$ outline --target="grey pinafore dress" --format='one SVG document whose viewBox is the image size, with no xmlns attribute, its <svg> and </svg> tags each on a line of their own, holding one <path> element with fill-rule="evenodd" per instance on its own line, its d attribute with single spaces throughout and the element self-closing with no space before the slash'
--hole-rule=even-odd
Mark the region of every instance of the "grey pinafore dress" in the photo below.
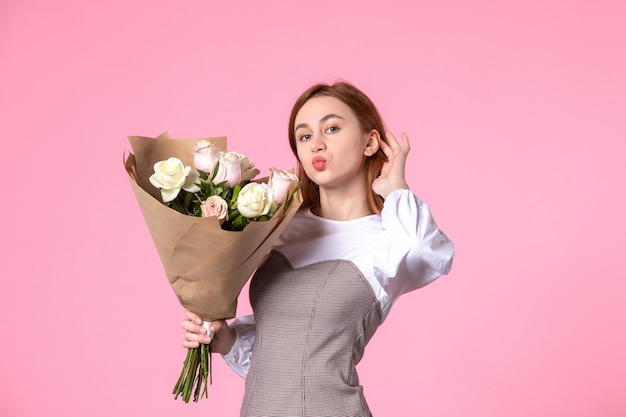
<svg viewBox="0 0 626 417">
<path fill-rule="evenodd" d="M 362 357 L 366 345 L 381 323 L 380 307 L 371 287 L 355 265 L 346 260 L 329 260 L 294 269 L 281 253 L 272 251 L 252 279 L 250 286 L 250 299 L 256 322 L 256 334 L 250 369 L 246 378 L 246 390 L 241 411 L 241 417 L 297 417 L 370 417 L 371 413 L 364 398 L 355 367 Z"/>
</svg>

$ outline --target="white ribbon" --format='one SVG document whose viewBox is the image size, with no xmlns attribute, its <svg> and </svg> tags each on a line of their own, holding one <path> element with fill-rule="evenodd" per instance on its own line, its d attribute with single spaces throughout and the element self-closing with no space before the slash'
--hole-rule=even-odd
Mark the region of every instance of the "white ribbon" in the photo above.
<svg viewBox="0 0 626 417">
<path fill-rule="evenodd" d="M 214 336 L 214 332 L 212 332 L 209 328 L 212 323 L 212 322 L 205 321 L 204 320 L 202 325 L 207 331 L 207 336 L 209 336 L 212 340 Z"/>
</svg>

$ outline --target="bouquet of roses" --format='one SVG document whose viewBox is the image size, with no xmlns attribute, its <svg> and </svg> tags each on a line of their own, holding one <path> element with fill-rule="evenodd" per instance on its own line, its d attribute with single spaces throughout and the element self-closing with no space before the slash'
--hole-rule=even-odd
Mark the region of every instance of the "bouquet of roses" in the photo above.
<svg viewBox="0 0 626 417">
<path fill-rule="evenodd" d="M 234 318 L 238 294 L 301 204 L 298 179 L 293 172 L 271 168 L 269 177 L 255 180 L 259 172 L 244 154 L 226 151 L 226 138 L 194 139 L 170 139 L 167 132 L 155 138 L 133 136 L 128 138 L 134 153 L 128 155 L 125 165 L 131 184 L 163 265 L 167 278 L 181 305 L 201 316 L 207 329 L 212 320 Z M 193 391 L 194 401 L 208 394 L 207 386 L 211 373 L 211 345 L 189 349 L 173 394 L 188 403 Z"/>
</svg>

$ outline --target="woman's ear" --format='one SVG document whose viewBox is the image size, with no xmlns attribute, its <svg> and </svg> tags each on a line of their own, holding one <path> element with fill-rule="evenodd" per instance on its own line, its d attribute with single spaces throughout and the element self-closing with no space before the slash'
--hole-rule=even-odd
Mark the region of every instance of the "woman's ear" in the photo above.
<svg viewBox="0 0 626 417">
<path fill-rule="evenodd" d="M 380 146 L 379 144 L 381 139 L 379 132 L 374 128 L 369 134 L 364 151 L 364 155 L 369 157 L 375 154 L 378 150 Z"/>
</svg>

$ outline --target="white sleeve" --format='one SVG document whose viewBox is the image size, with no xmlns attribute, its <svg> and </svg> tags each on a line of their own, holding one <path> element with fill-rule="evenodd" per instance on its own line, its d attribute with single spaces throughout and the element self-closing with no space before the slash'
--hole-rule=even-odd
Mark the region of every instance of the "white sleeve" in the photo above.
<svg viewBox="0 0 626 417">
<path fill-rule="evenodd" d="M 396 190 L 387 196 L 381 215 L 386 243 L 385 249 L 379 253 L 374 261 L 375 269 L 375 275 L 393 302 L 402 294 L 422 287 L 450 271 L 454 254 L 454 247 L 452 242 L 437 226 L 428 206 L 409 190 Z"/>
<path fill-rule="evenodd" d="M 255 333 L 256 323 L 253 315 L 237 317 L 230 325 L 236 332 L 236 340 L 230 351 L 226 354 L 222 355 L 228 366 L 236 373 L 243 378 L 246 378 L 248 372 L 250 367 L 250 360 L 255 339 Z"/>
</svg>

